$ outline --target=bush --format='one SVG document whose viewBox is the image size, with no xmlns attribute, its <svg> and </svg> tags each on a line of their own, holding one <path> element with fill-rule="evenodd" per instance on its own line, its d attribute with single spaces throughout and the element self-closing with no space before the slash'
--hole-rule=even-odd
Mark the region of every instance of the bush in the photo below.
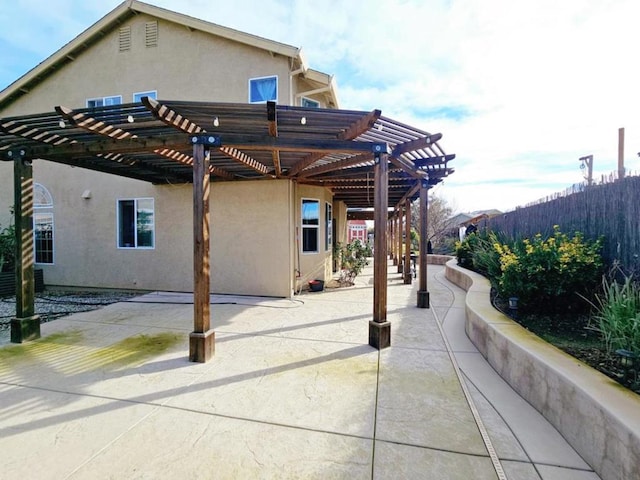
<svg viewBox="0 0 640 480">
<path fill-rule="evenodd" d="M 500 257 L 495 246 L 499 241 L 498 236 L 493 232 L 484 230 L 466 236 L 462 242 L 458 242 L 456 246 L 456 253 L 459 265 L 482 274 L 491 280 L 492 284 L 496 281 L 501 272 L 500 267 Z"/>
<path fill-rule="evenodd" d="M 510 246 L 497 243 L 495 247 L 500 257 L 500 274 L 497 284 L 499 294 L 505 298 L 518 296 L 520 306 L 526 310 L 544 312 L 558 312 L 579 309 L 583 309 L 587 306 L 581 298 L 594 291 L 602 276 L 603 262 L 600 253 L 602 246 L 602 239 L 591 243 L 584 240 L 581 233 L 577 232 L 570 238 L 559 230 L 558 226 L 554 226 L 554 234 L 545 240 L 539 233 L 531 239 L 525 239 Z"/>
<path fill-rule="evenodd" d="M 15 263 L 15 227 L 11 225 L 7 227 L 0 229 L 0 272 L 12 270 Z"/>
<path fill-rule="evenodd" d="M 608 353 L 621 349 L 629 350 L 640 356 L 640 287 L 637 282 L 633 281 L 631 276 L 623 275 L 624 279 L 622 284 L 603 275 L 602 286 L 602 294 L 596 295 L 595 314 L 591 317 L 589 327 L 601 334 Z"/>
<path fill-rule="evenodd" d="M 363 269 L 368 263 L 367 257 L 372 255 L 371 247 L 367 244 L 363 244 L 360 240 L 354 240 L 354 241 L 342 247 L 340 251 L 341 274 L 340 279 L 340 283 L 347 284 L 353 284 L 356 276 L 360 274 Z"/>
</svg>

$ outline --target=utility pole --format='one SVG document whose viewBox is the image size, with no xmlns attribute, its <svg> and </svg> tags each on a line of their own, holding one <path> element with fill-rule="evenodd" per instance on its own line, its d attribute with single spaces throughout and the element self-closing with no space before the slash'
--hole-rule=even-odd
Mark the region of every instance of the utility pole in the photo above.
<svg viewBox="0 0 640 480">
<path fill-rule="evenodd" d="M 624 129 L 622 126 L 618 131 L 618 179 L 620 180 L 625 177 L 624 158 Z"/>
<path fill-rule="evenodd" d="M 579 158 L 579 161 L 582 162 L 580 166 L 581 170 L 587 169 L 587 175 L 582 174 L 587 181 L 587 185 L 591 187 L 593 180 L 593 155 L 589 155 Z"/>
</svg>

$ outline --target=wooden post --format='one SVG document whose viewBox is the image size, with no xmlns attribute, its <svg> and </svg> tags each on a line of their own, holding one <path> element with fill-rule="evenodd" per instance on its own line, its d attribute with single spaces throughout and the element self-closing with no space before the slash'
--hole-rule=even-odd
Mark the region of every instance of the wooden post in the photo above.
<svg viewBox="0 0 640 480">
<path fill-rule="evenodd" d="M 397 213 L 394 211 L 391 218 L 391 241 L 392 257 L 393 261 L 392 264 L 396 267 L 398 263 L 397 248 Z"/>
<path fill-rule="evenodd" d="M 622 180 L 625 176 L 624 157 L 624 128 L 619 128 L 618 135 L 618 180 Z"/>
<path fill-rule="evenodd" d="M 420 238 L 419 259 L 419 288 L 417 294 L 417 308 L 429 308 L 430 304 L 429 295 L 427 288 L 427 276 L 428 230 L 428 193 L 429 185 L 428 180 L 421 180 L 420 196 L 419 200 L 420 224 L 420 229 L 419 234 Z"/>
<path fill-rule="evenodd" d="M 388 213 L 388 154 L 376 154 L 374 172 L 374 251 L 374 293 L 373 320 L 369 322 L 369 345 L 379 349 L 390 347 L 390 322 L 386 321 L 387 315 L 387 260 L 384 249 L 386 244 L 386 224 Z"/>
<path fill-rule="evenodd" d="M 193 173 L 194 251 L 194 330 L 190 335 L 190 344 L 189 361 L 203 363 L 208 361 L 213 357 L 215 349 L 215 333 L 210 328 L 210 241 L 209 218 L 209 196 L 210 192 L 209 175 L 209 148 L 202 143 L 193 144 L 193 156 L 194 160 Z"/>
<path fill-rule="evenodd" d="M 33 174 L 31 161 L 24 158 L 22 150 L 14 161 L 14 199 L 15 207 L 14 216 L 16 249 L 15 262 L 16 290 L 16 317 L 11 319 L 10 326 L 10 341 L 14 343 L 20 343 L 40 338 L 40 318 L 35 313 L 35 305 L 34 300 L 35 292 L 34 269 L 33 214 Z"/>
<path fill-rule="evenodd" d="M 405 244 L 404 269 L 404 283 L 409 285 L 412 283 L 411 266 L 411 234 L 410 236 L 411 228 L 411 201 L 407 198 L 405 202 Z"/>
<path fill-rule="evenodd" d="M 399 206 L 398 210 L 397 223 L 397 237 L 396 241 L 397 249 L 397 273 L 403 274 L 402 252 L 403 250 L 402 241 L 402 237 L 403 215 L 402 206 Z"/>
<path fill-rule="evenodd" d="M 393 248 L 393 218 L 388 217 L 387 220 L 387 249 L 390 261 L 394 259 Z"/>
</svg>

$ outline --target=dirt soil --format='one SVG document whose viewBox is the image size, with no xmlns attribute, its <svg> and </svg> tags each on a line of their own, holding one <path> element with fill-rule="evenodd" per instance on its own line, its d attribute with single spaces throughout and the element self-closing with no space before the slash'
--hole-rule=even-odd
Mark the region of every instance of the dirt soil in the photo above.
<svg viewBox="0 0 640 480">
<path fill-rule="evenodd" d="M 633 371 L 625 372 L 615 354 L 608 354 L 598 332 L 588 328 L 588 316 L 583 314 L 550 314 L 540 315 L 528 313 L 520 314 L 508 308 L 507 302 L 495 296 L 492 300 L 494 307 L 540 337 L 560 349 L 611 378 L 620 384 L 640 394 L 640 378 L 636 378 Z"/>
</svg>

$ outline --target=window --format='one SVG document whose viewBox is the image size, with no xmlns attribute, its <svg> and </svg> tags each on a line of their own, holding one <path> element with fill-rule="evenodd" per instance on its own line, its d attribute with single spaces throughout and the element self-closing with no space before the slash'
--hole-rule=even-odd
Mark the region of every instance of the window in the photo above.
<svg viewBox="0 0 640 480">
<path fill-rule="evenodd" d="M 320 202 L 318 200 L 302 199 L 302 245 L 303 253 L 317 253 L 319 250 L 318 232 L 320 223 L 319 219 L 320 215 L 319 206 Z"/>
<path fill-rule="evenodd" d="M 277 76 L 266 77 L 254 78 L 249 80 L 249 103 L 263 103 L 269 101 L 277 101 Z"/>
<path fill-rule="evenodd" d="M 320 108 L 320 103 L 317 101 L 305 97 L 301 97 L 301 106 L 304 107 L 316 108 Z"/>
<path fill-rule="evenodd" d="M 87 108 L 93 108 L 105 106 L 120 105 L 122 102 L 122 96 L 117 96 L 99 97 L 97 98 L 87 99 Z"/>
<path fill-rule="evenodd" d="M 54 243 L 53 212 L 53 200 L 51 194 L 42 184 L 34 183 L 34 203 L 33 226 L 33 231 L 35 258 L 35 262 L 39 264 L 54 264 Z"/>
<path fill-rule="evenodd" d="M 133 96 L 133 102 L 136 103 L 140 102 L 142 98 L 146 96 L 150 98 L 155 100 L 157 97 L 157 91 L 153 90 L 155 91 L 149 91 L 134 93 Z"/>
<path fill-rule="evenodd" d="M 325 250 L 329 251 L 332 247 L 332 206 L 330 203 L 326 203 L 325 206 Z"/>
<path fill-rule="evenodd" d="M 119 248 L 154 248 L 154 201 L 151 197 L 150 198 L 134 199 L 118 200 L 117 211 L 118 233 L 117 235 Z"/>
</svg>

